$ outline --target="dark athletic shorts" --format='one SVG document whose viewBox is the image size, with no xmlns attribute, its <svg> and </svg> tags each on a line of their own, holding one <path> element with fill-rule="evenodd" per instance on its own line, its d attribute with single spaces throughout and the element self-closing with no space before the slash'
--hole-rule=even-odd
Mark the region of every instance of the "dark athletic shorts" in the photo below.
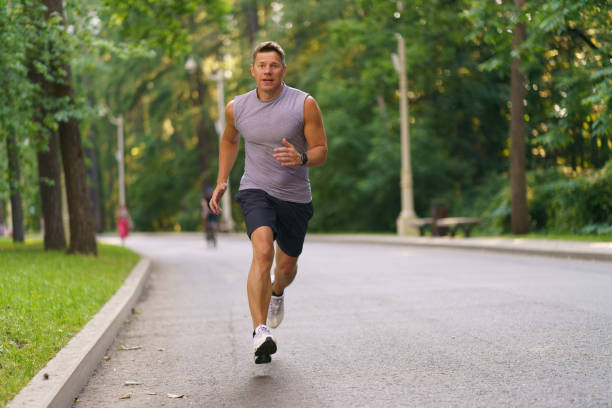
<svg viewBox="0 0 612 408">
<path fill-rule="evenodd" d="M 246 189 L 239 191 L 235 198 L 241 206 L 247 228 L 247 234 L 250 238 L 253 231 L 262 226 L 268 226 L 273 230 L 274 238 L 280 247 L 288 256 L 297 257 L 301 254 L 309 220 L 313 214 L 312 202 L 308 203 L 299 203 L 280 200 L 259 189 Z"/>
</svg>

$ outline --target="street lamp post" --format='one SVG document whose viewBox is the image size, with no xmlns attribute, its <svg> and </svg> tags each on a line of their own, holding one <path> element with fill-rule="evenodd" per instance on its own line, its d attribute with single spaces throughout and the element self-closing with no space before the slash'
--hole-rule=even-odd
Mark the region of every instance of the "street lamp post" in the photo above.
<svg viewBox="0 0 612 408">
<path fill-rule="evenodd" d="M 397 231 L 398 235 L 417 235 L 417 228 L 410 223 L 415 219 L 412 176 L 410 156 L 410 140 L 408 114 L 407 83 L 406 74 L 405 49 L 405 41 L 401 34 L 396 33 L 396 37 L 398 42 L 398 55 L 393 55 L 394 66 L 399 75 L 400 97 L 401 142 L 401 179 L 400 183 L 401 189 L 401 200 L 402 208 L 397 220 Z"/>
<path fill-rule="evenodd" d="M 110 121 L 117 126 L 117 138 L 118 148 L 116 157 L 118 162 L 119 172 L 119 207 L 124 208 L 126 204 L 125 193 L 124 149 L 123 119 L 122 114 L 115 118 L 109 115 Z"/>
</svg>

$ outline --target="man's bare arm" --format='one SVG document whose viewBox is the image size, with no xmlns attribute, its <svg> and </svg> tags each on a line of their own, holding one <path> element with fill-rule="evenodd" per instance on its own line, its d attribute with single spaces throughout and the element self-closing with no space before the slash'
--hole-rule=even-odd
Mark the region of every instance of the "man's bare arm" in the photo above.
<svg viewBox="0 0 612 408">
<path fill-rule="evenodd" d="M 325 163 L 327 155 L 327 141 L 320 110 L 314 98 L 308 96 L 305 101 L 304 106 L 304 134 L 308 144 L 308 151 L 304 153 L 308 156 L 307 167 L 313 167 L 321 165 Z M 283 147 L 274 148 L 274 157 L 282 166 L 289 167 L 296 167 L 302 165 L 301 153 L 296 150 L 294 146 L 285 139 L 282 140 Z"/>
<path fill-rule="evenodd" d="M 210 207 L 215 214 L 220 214 L 222 210 L 219 204 L 221 198 L 227 189 L 227 182 L 228 178 L 237 156 L 239 148 L 239 140 L 240 136 L 238 130 L 235 128 L 233 110 L 233 101 L 227 104 L 225 112 L 226 124 L 220 143 L 219 154 L 219 163 L 217 179 L 217 184 L 210 202 Z"/>
<path fill-rule="evenodd" d="M 325 163 L 327 156 L 327 141 L 321 113 L 317 103 L 313 97 L 308 96 L 305 102 L 304 109 L 304 132 L 309 148 L 307 152 L 308 160 L 306 167 L 313 167 L 321 165 Z"/>
</svg>

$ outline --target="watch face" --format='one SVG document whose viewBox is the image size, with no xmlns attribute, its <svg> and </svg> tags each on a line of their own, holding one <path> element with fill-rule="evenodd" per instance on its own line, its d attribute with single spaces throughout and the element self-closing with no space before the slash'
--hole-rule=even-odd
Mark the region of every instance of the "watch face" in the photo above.
<svg viewBox="0 0 612 408">
<path fill-rule="evenodd" d="M 302 163 L 303 165 L 307 163 L 308 159 L 307 155 L 305 154 L 307 153 L 301 153 L 301 157 Z"/>
</svg>

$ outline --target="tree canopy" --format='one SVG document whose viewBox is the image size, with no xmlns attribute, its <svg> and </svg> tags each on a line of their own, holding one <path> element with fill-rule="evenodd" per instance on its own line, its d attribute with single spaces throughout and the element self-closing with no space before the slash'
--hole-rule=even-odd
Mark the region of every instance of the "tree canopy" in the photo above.
<svg viewBox="0 0 612 408">
<path fill-rule="evenodd" d="M 9 0 L 0 10 L 0 71 L 3 91 L 0 97 L 0 156 L 6 157 L 6 135 L 16 135 L 22 171 L 18 185 L 24 196 L 26 224 L 37 229 L 42 210 L 38 190 L 36 153 L 47 148 L 47 137 L 65 117 L 77 117 L 83 135 L 91 197 L 97 196 L 100 229 L 113 229 L 118 201 L 116 128 L 110 119 L 120 115 L 124 118 L 127 202 L 137 230 L 192 230 L 200 227 L 199 198 L 216 177 L 218 139 L 215 73 L 221 72 L 225 81 L 225 101 L 254 87 L 249 68 L 252 49 L 258 41 L 275 40 L 287 51 L 287 83 L 313 95 L 321 108 L 329 144 L 328 163 L 310 171 L 315 210 L 310 229 L 322 231 L 393 231 L 400 208 L 400 161 L 398 77 L 392 62 L 397 33 L 405 37 L 410 111 L 412 169 L 416 213 L 427 218 L 434 203 L 446 202 L 452 215 L 484 217 L 482 230 L 499 233 L 510 229 L 509 142 L 511 60 L 520 56 L 525 82 L 524 110 L 528 207 L 531 229 L 608 234 L 612 229 L 610 166 L 612 143 L 612 44 L 609 33 L 612 13 L 609 0 L 529 0 L 521 10 L 510 0 L 416 0 L 409 2 L 363 0 L 310 0 L 301 2 L 260 0 L 190 0 L 66 1 L 66 26 L 56 20 L 42 21 L 38 2 Z M 52 65 L 53 53 L 62 52 L 73 71 L 75 103 L 46 98 L 28 76 L 28 64 L 35 49 L 36 69 L 50 81 L 62 81 L 62 68 Z M 10 180 L 6 160 L 0 160 L 0 205 L 7 206 Z M 517 22 L 525 23 L 527 35 L 517 51 L 511 48 Z M 594 200 L 580 208 L 563 191 L 580 191 Z M 235 194 L 243 165 L 240 154 L 229 183 Z M 45 119 L 47 133 L 34 118 L 41 103 L 51 112 Z M 560 222 L 552 209 L 560 209 L 577 221 Z M 64 37 L 63 48 L 49 47 Z M 235 203 L 232 215 L 242 221 Z"/>
</svg>

